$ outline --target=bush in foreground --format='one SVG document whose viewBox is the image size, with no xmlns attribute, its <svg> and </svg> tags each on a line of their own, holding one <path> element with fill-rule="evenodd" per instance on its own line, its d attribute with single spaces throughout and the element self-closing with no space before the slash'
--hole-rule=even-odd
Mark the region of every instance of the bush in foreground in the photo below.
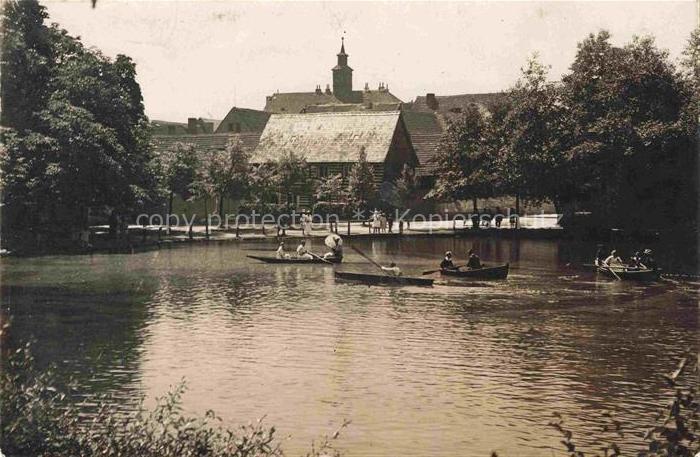
<svg viewBox="0 0 700 457">
<path fill-rule="evenodd" d="M 114 405 L 103 398 L 98 400 L 97 412 L 92 419 L 79 420 L 79 411 L 64 395 L 53 387 L 55 379 L 53 369 L 38 373 L 28 344 L 15 351 L 6 358 L 0 378 L 1 425 L 0 448 L 7 457 L 22 456 L 133 457 L 275 457 L 284 455 L 274 427 L 266 428 L 261 421 L 232 430 L 222 427 L 219 423 L 221 419 L 211 410 L 202 417 L 187 417 L 181 407 L 185 384 L 181 383 L 166 395 L 158 399 L 155 407 L 149 410 L 141 403 L 135 413 L 119 413 Z M 326 437 L 318 443 L 313 443 L 306 457 L 340 456 L 331 444 L 339 435 L 340 429 L 330 437 Z"/>
</svg>

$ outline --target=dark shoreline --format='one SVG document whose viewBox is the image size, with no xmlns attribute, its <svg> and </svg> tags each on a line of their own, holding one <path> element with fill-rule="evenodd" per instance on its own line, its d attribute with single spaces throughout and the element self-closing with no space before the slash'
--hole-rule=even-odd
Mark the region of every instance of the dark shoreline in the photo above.
<svg viewBox="0 0 700 457">
<path fill-rule="evenodd" d="M 402 234 L 396 233 L 371 234 L 367 233 L 343 234 L 343 229 L 338 232 L 343 238 L 360 240 L 365 239 L 379 240 L 386 239 L 429 238 L 482 238 L 505 239 L 546 240 L 559 240 L 577 243 L 598 244 L 606 246 L 631 244 L 658 244 L 662 246 L 683 245 L 688 249 L 697 250 L 697 234 L 687 231 L 641 231 L 626 233 L 619 230 L 607 230 L 587 231 L 556 228 L 521 228 L 517 229 L 501 228 L 438 229 L 431 232 L 412 230 Z M 249 232 L 239 237 L 232 236 L 231 232 L 214 231 L 208 239 L 200 232 L 190 239 L 184 231 L 175 232 L 158 240 L 156 230 L 149 230 L 145 239 L 141 229 L 133 229 L 129 237 L 116 240 L 98 239 L 93 245 L 86 247 L 67 246 L 40 250 L 30 249 L 2 252 L 2 257 L 26 258 L 62 255 L 129 254 L 150 251 L 195 243 L 248 243 L 252 244 L 267 243 L 281 239 L 290 240 L 298 240 L 304 238 L 299 234 L 293 233 L 278 237 L 269 231 L 265 234 L 261 233 Z M 310 236 L 319 239 L 326 235 L 327 231 L 317 231 Z M 693 275 L 700 273 L 700 267 L 696 266 L 695 271 L 688 273 L 684 271 L 678 273 Z"/>
</svg>

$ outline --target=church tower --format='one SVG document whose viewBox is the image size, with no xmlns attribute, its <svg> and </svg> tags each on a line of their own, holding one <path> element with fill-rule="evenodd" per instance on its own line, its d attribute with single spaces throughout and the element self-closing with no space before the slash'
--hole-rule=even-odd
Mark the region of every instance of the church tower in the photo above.
<svg viewBox="0 0 700 457">
<path fill-rule="evenodd" d="M 350 102 L 352 98 L 352 68 L 347 65 L 348 56 L 345 52 L 344 45 L 344 38 L 341 38 L 341 49 L 339 54 L 337 54 L 337 65 L 332 69 L 333 75 L 333 93 L 335 97 L 342 101 Z"/>
</svg>

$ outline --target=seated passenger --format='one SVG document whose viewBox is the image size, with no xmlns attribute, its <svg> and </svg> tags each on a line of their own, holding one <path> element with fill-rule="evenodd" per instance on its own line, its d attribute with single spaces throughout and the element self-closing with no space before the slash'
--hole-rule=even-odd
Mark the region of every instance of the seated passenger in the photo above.
<svg viewBox="0 0 700 457">
<path fill-rule="evenodd" d="M 440 264 L 440 268 L 444 270 L 452 270 L 456 269 L 452 259 L 452 253 L 451 251 L 447 251 L 443 259 Z"/>
<path fill-rule="evenodd" d="M 285 252 L 285 246 L 284 241 L 281 241 L 278 248 L 276 252 L 276 258 L 279 259 L 289 259 L 290 255 Z"/>
<path fill-rule="evenodd" d="M 480 269 L 484 266 L 481 263 L 481 262 L 479 257 L 471 248 L 468 253 L 468 260 L 467 267 L 470 269 Z"/>
</svg>

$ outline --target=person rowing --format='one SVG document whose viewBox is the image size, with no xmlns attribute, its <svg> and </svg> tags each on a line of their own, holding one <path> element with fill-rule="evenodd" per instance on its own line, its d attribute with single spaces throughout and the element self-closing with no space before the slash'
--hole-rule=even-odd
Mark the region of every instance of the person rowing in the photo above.
<svg viewBox="0 0 700 457">
<path fill-rule="evenodd" d="M 314 257 L 309 253 L 306 247 L 306 241 L 302 239 L 296 251 L 298 260 L 299 259 L 309 260 L 313 260 Z"/>
<path fill-rule="evenodd" d="M 276 258 L 279 259 L 289 259 L 290 255 L 289 254 L 285 252 L 285 245 L 284 241 L 281 241 L 276 252 Z"/>
<path fill-rule="evenodd" d="M 402 275 L 401 269 L 393 262 L 392 261 L 389 267 L 381 266 L 381 269 L 385 272 L 397 277 Z"/>
<path fill-rule="evenodd" d="M 617 253 L 617 251 L 613 249 L 610 254 L 607 258 L 603 260 L 603 266 L 610 268 L 613 267 L 624 267 L 624 263 Z"/>
<path fill-rule="evenodd" d="M 453 255 L 451 251 L 447 251 L 443 259 L 440 264 L 440 268 L 443 270 L 457 270 L 457 268 L 454 264 L 452 259 Z"/>
<path fill-rule="evenodd" d="M 476 253 L 475 254 L 472 248 L 468 252 L 468 260 L 467 267 L 470 269 L 479 269 L 483 268 L 483 266 L 479 257 Z"/>
</svg>

